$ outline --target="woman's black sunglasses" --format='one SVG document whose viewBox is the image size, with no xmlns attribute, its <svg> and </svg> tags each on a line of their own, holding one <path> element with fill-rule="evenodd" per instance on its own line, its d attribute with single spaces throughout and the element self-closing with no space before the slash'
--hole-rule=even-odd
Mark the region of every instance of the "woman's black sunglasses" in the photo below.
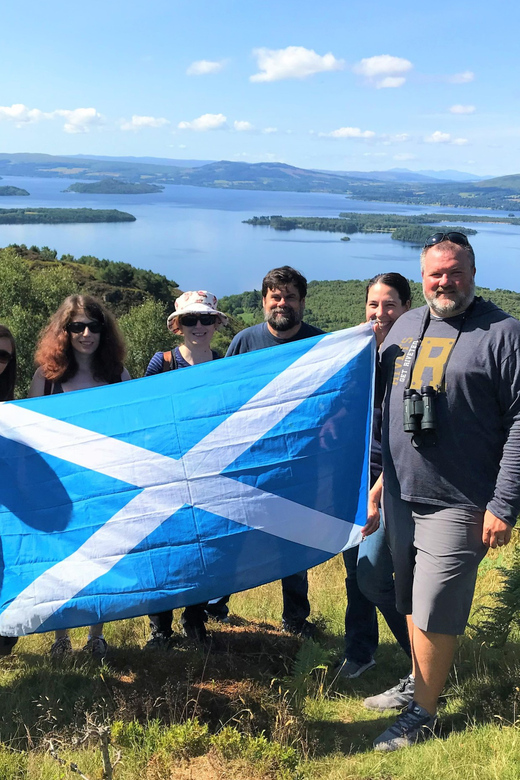
<svg viewBox="0 0 520 780">
<path fill-rule="evenodd" d="M 0 364 L 5 365 L 9 363 L 12 358 L 12 353 L 6 350 L 0 350 Z"/>
<path fill-rule="evenodd" d="M 446 233 L 438 232 L 429 237 L 424 244 L 424 248 L 431 247 L 444 241 L 448 241 L 464 247 L 469 247 L 470 245 L 467 236 L 461 232 L 453 231 Z"/>
<path fill-rule="evenodd" d="M 96 334 L 101 333 L 105 324 L 97 320 L 94 320 L 89 322 L 70 322 L 67 326 L 67 331 L 70 333 L 79 334 L 84 332 L 88 328 L 91 333 Z"/>
<path fill-rule="evenodd" d="M 189 315 L 184 315 L 179 318 L 180 324 L 183 326 L 191 327 L 196 325 L 200 321 L 201 325 L 206 326 L 215 325 L 217 321 L 217 315 L 207 314 L 187 314 Z"/>
</svg>

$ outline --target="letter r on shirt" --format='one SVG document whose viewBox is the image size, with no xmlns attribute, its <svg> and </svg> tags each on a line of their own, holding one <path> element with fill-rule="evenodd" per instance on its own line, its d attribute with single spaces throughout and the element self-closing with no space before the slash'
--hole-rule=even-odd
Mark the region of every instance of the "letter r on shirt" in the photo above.
<svg viewBox="0 0 520 780">
<path fill-rule="evenodd" d="M 444 369 L 456 339 L 448 338 L 425 338 L 422 343 L 413 371 L 413 376 L 410 388 L 419 389 L 423 386 L 427 385 L 435 387 L 440 387 L 442 380 Z"/>
</svg>

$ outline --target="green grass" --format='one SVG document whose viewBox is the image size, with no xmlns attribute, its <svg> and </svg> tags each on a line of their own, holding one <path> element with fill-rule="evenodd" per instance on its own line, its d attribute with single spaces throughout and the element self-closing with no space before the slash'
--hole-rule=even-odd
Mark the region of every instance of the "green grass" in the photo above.
<svg viewBox="0 0 520 780">
<path fill-rule="evenodd" d="M 105 664 L 97 667 L 79 652 L 86 638 L 86 628 L 72 631 L 75 655 L 61 665 L 53 665 L 48 657 L 52 636 L 38 635 L 21 639 L 13 655 L 0 661 L 0 780 L 56 780 L 76 776 L 69 767 L 76 764 L 89 780 L 101 780 L 103 772 L 100 732 L 110 733 L 114 780 L 161 780 L 168 778 L 279 780 L 402 780 L 458 778 L 464 780 L 516 780 L 520 774 L 520 735 L 518 713 L 520 706 L 520 646 L 515 635 L 503 649 L 487 648 L 471 628 L 461 641 L 441 705 L 442 729 L 439 738 L 399 754 L 381 755 L 372 752 L 371 741 L 392 722 L 392 714 L 365 711 L 362 698 L 395 683 L 407 670 L 407 661 L 382 620 L 376 668 L 354 682 L 336 680 L 332 668 L 341 653 L 345 602 L 344 569 L 339 557 L 309 572 L 312 617 L 319 625 L 318 643 L 303 643 L 280 632 L 281 590 L 277 582 L 232 597 L 232 622 L 228 627 L 210 623 L 213 650 L 207 654 L 188 645 L 180 637 L 173 650 L 153 653 L 143 649 L 148 631 L 145 618 L 108 624 L 105 632 L 112 650 Z M 481 566 L 471 623 L 476 626 L 481 618 L 481 606 L 489 606 L 500 583 L 498 568 L 512 558 L 510 547 L 500 553 L 492 552 Z"/>
</svg>

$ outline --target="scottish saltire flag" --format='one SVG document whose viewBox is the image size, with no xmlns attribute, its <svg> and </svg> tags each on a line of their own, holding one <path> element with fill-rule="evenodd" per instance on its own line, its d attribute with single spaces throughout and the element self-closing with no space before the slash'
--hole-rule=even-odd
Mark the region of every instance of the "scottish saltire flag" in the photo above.
<svg viewBox="0 0 520 780">
<path fill-rule="evenodd" d="M 131 617 L 195 603 L 256 586 L 319 564 L 358 540 L 366 518 L 375 344 L 370 325 L 363 326 L 116 385 L 0 405 L 0 635 L 17 635 Z"/>
</svg>

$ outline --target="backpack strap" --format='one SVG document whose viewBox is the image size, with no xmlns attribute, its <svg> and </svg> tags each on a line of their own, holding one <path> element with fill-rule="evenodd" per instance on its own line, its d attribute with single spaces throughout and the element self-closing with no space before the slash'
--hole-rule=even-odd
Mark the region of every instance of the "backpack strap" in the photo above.
<svg viewBox="0 0 520 780">
<path fill-rule="evenodd" d="M 174 350 L 170 350 L 172 351 L 163 352 L 163 359 L 162 372 L 164 372 L 177 369 L 178 367 L 177 361 L 175 357 Z"/>
</svg>

